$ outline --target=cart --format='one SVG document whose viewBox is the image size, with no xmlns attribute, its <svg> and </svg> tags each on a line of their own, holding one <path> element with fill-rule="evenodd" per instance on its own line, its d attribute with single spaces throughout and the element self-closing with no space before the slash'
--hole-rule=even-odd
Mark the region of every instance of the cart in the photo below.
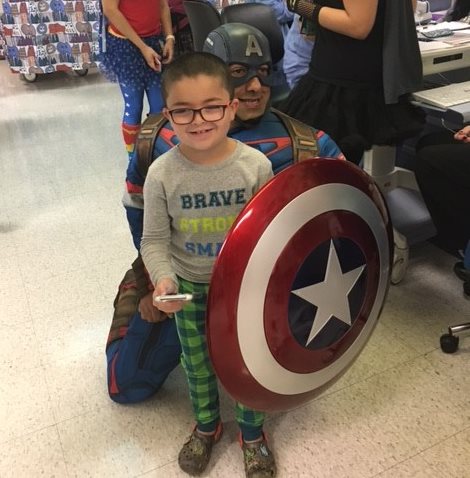
<svg viewBox="0 0 470 478">
<path fill-rule="evenodd" d="M 3 0 L 3 12 L 0 17 L 0 28 L 2 32 L 6 57 L 8 61 L 12 72 L 19 73 L 26 82 L 35 82 L 39 74 L 52 73 L 58 71 L 72 71 L 79 76 L 85 76 L 90 68 L 97 66 L 99 50 L 98 42 L 100 18 L 100 0 L 78 0 L 74 1 L 52 0 L 27 1 L 9 0 Z"/>
</svg>

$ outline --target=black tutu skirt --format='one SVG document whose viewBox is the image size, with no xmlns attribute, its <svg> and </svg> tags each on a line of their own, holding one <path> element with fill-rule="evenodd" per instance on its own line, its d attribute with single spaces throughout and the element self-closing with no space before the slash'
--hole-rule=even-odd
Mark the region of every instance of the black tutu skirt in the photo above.
<svg viewBox="0 0 470 478">
<path fill-rule="evenodd" d="M 139 49 L 131 42 L 125 38 L 121 38 L 106 32 L 105 50 L 101 52 L 101 58 L 100 69 L 107 79 L 113 82 L 123 83 L 127 86 L 136 88 L 149 87 L 160 84 L 160 73 L 153 71 L 147 64 Z M 143 41 L 161 55 L 162 51 L 161 45 L 162 37 L 160 36 L 142 37 Z"/>
<path fill-rule="evenodd" d="M 425 114 L 421 109 L 411 104 L 406 97 L 401 97 L 398 103 L 388 105 L 384 103 L 383 91 L 365 87 L 339 86 L 315 79 L 311 74 L 307 73 L 298 83 L 280 109 L 289 115 L 328 134 L 338 143 L 350 137 L 359 138 L 363 149 L 369 149 L 374 145 L 393 145 L 407 138 L 417 135 L 423 127 L 425 119 Z"/>
</svg>

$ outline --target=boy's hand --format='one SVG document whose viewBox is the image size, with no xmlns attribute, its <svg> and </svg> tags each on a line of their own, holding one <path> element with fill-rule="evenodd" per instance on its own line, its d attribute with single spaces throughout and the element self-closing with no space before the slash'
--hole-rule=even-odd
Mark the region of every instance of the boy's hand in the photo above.
<svg viewBox="0 0 470 478">
<path fill-rule="evenodd" d="M 164 278 L 159 280 L 155 287 L 153 294 L 153 305 L 159 309 L 159 310 L 168 314 L 176 312 L 182 309 L 182 308 L 185 303 L 184 301 L 177 301 L 165 302 L 154 300 L 158 296 L 178 293 L 177 292 L 177 285 L 170 278 Z"/>
<path fill-rule="evenodd" d="M 153 323 L 160 322 L 167 319 L 168 317 L 155 307 L 153 303 L 153 294 L 154 293 L 150 292 L 142 298 L 139 303 L 139 311 L 143 320 Z"/>
</svg>

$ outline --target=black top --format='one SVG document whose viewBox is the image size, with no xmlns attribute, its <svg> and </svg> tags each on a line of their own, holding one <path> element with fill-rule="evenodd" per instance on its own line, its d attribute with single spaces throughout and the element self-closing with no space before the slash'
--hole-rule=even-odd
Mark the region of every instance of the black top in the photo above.
<svg viewBox="0 0 470 478">
<path fill-rule="evenodd" d="M 379 0 L 375 23 L 369 35 L 363 40 L 357 40 L 318 26 L 310 67 L 310 71 L 316 79 L 343 86 L 354 85 L 368 87 L 374 86 L 381 89 L 383 84 L 382 75 L 382 49 L 383 45 L 385 0 Z M 344 9 L 343 0 L 318 0 L 319 5 L 340 9 Z"/>
</svg>

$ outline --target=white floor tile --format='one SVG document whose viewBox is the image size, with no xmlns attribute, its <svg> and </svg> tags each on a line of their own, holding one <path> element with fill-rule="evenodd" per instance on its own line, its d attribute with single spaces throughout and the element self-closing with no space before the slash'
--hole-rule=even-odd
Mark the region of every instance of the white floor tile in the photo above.
<svg viewBox="0 0 470 478">
<path fill-rule="evenodd" d="M 87 356 L 89 351 L 101 346 L 104 355 L 104 347 L 106 343 L 113 311 L 111 303 L 103 304 L 95 304 L 90 300 L 88 304 L 84 302 L 81 306 L 64 309 L 51 309 L 48 313 L 33 314 L 34 327 L 41 356 L 44 363 L 51 363 L 64 362 L 72 357 L 82 356 L 92 364 L 91 357 Z"/>
<path fill-rule="evenodd" d="M 26 283 L 25 286 L 27 299 L 30 305 L 33 321 L 37 317 L 73 309 L 80 309 L 87 305 L 95 303 L 100 299 L 101 291 L 98 283 L 88 268 L 82 268 L 59 275 L 47 278 L 41 283 Z"/>
<path fill-rule="evenodd" d="M 364 380 L 378 373 L 382 372 L 402 363 L 409 361 L 418 356 L 419 352 L 412 348 L 407 346 L 400 337 L 379 321 L 368 343 L 358 358 L 347 372 L 331 387 L 325 393 L 327 394 Z M 386 308 L 383 314 L 386 314 Z"/>
<path fill-rule="evenodd" d="M 444 473 L 429 465 L 421 455 L 417 455 L 378 475 L 377 478 L 451 478 L 455 477 L 449 473 Z"/>
<path fill-rule="evenodd" d="M 0 334 L 0 368 L 20 367 L 23 368 L 36 368 L 41 366 L 41 356 L 39 352 L 38 341 L 31 321 L 27 321 L 20 323 L 14 323 L 13 321 L 2 324 L 2 334 Z"/>
<path fill-rule="evenodd" d="M 456 434 L 448 439 L 423 452 L 422 456 L 428 465 L 438 470 L 444 476 L 459 478 L 465 478 L 469 476 L 470 464 L 470 429 L 465 430 Z"/>
<path fill-rule="evenodd" d="M 1 399 L 0 414 L 0 443 L 37 431 L 54 424 L 49 392 L 42 367 L 31 368 L 23 367 L 21 363 L 16 363 L 0 369 L 0 395 Z"/>
<path fill-rule="evenodd" d="M 24 252 L 19 252 L 17 256 L 19 261 L 21 273 L 24 280 L 25 284 L 40 284 L 45 282 L 52 277 L 61 276 L 71 273 L 73 274 L 76 270 L 86 269 L 90 264 L 80 244 L 70 235 L 69 240 L 59 243 L 55 241 L 47 243 L 37 244 L 35 249 L 31 249 Z"/>
<path fill-rule="evenodd" d="M 68 476 L 58 433 L 56 426 L 51 426 L 33 433 L 28 434 L 0 445 L 0 475 L 3 478 L 10 478 L 57 477 L 63 478 Z"/>
<path fill-rule="evenodd" d="M 106 382 L 106 361 L 103 344 L 96 348 L 92 348 L 73 355 L 64 356 L 61 360 L 49 361 L 45 366 L 45 374 L 51 396 L 51 404 L 56 422 L 62 422 L 81 415 L 110 406 L 110 400 L 107 393 Z"/>
<path fill-rule="evenodd" d="M 19 324 L 31 321 L 31 316 L 29 304 L 26 298 L 26 290 L 22 280 L 12 279 L 7 287 L 0 287 L 0 305 L 1 309 L 0 318 L 0 325 L 15 324 Z"/>
<path fill-rule="evenodd" d="M 153 401 L 145 405 L 126 407 L 110 403 L 109 407 L 58 424 L 59 431 L 69 475 L 75 477 L 124 477 L 135 476 L 166 464 L 175 459 L 178 450 L 180 437 L 184 437 L 187 427 L 186 421 L 180 419 L 170 423 L 160 410 L 157 402 Z"/>
</svg>

